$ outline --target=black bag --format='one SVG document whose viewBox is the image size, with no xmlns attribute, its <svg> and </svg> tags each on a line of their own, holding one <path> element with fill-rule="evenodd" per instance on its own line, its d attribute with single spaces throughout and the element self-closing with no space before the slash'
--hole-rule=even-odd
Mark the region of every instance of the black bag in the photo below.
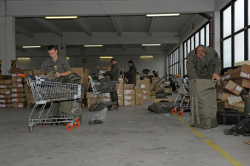
<svg viewBox="0 0 250 166">
<path fill-rule="evenodd" d="M 156 103 L 152 103 L 154 104 L 148 106 L 148 111 L 158 113 L 164 113 L 171 112 L 171 110 L 174 106 L 174 102 L 171 102 L 164 100 L 161 101 Z"/>
<path fill-rule="evenodd" d="M 156 98 L 166 98 L 166 94 L 164 90 L 160 90 L 156 92 Z"/>
<path fill-rule="evenodd" d="M 240 112 L 237 110 L 232 109 L 228 108 L 223 109 L 225 110 L 217 110 L 217 120 L 218 124 L 225 124 L 230 125 L 237 124 L 244 119 L 245 119 L 245 117 L 244 112 Z"/>
<path fill-rule="evenodd" d="M 246 136 L 250 136 L 250 119 L 245 119 L 239 122 L 239 123 L 235 125 L 230 129 L 224 129 L 223 132 L 227 135 L 232 135 L 237 136 L 241 135 Z"/>
</svg>

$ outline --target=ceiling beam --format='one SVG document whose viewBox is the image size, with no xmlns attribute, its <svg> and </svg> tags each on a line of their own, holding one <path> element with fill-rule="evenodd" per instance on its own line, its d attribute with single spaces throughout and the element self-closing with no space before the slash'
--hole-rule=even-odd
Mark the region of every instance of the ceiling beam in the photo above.
<svg viewBox="0 0 250 166">
<path fill-rule="evenodd" d="M 86 23 L 85 23 L 83 18 L 79 18 L 77 19 L 73 19 L 73 20 L 78 27 L 89 36 L 92 36 L 93 34 L 93 33 L 90 29 L 86 27 Z"/>
<path fill-rule="evenodd" d="M 34 33 L 29 30 L 26 29 L 16 24 L 15 27 L 17 32 L 27 36 L 30 37 L 34 37 Z"/>
<path fill-rule="evenodd" d="M 118 36 L 122 36 L 122 33 L 118 25 L 117 21 L 117 17 L 115 16 L 111 16 L 112 21 L 115 29 Z"/>
<path fill-rule="evenodd" d="M 148 36 L 152 36 L 153 32 L 154 24 L 155 26 L 156 17 L 153 17 L 151 20 L 150 28 L 149 29 Z"/>
<path fill-rule="evenodd" d="M 126 45 L 122 45 L 122 48 L 125 52 L 127 48 Z"/>
<path fill-rule="evenodd" d="M 59 36 L 63 36 L 63 31 L 55 25 L 47 20 L 43 18 L 31 18 L 31 19 L 45 28 L 49 30 Z"/>
<path fill-rule="evenodd" d="M 85 51 L 85 47 L 83 46 L 78 45 L 77 48 L 83 51 Z"/>
<path fill-rule="evenodd" d="M 25 53 L 25 49 L 24 49 L 17 47 L 16 46 L 16 51 L 19 51 Z"/>
</svg>

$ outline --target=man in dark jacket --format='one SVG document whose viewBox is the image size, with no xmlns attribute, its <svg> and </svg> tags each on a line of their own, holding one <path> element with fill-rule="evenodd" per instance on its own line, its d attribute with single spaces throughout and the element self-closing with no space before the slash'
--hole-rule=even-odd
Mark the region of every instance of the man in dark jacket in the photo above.
<svg viewBox="0 0 250 166">
<path fill-rule="evenodd" d="M 154 70 L 153 71 L 153 76 L 155 77 L 159 77 L 158 73 Z"/>
<path fill-rule="evenodd" d="M 116 58 L 112 58 L 110 63 L 112 63 L 111 70 L 106 72 L 105 74 L 110 77 L 110 81 L 118 81 L 119 83 L 119 78 L 121 69 L 118 63 L 117 64 L 117 60 Z M 110 94 L 112 101 L 112 102 L 116 102 L 118 107 L 119 107 L 118 100 L 118 95 L 116 91 L 115 92 L 111 92 Z"/>
<path fill-rule="evenodd" d="M 215 80 L 220 80 L 220 77 L 219 77 L 221 70 L 221 60 L 218 55 L 216 51 L 212 48 L 210 47 L 206 47 L 202 45 L 199 45 L 196 49 L 190 52 L 188 56 L 186 65 L 187 67 L 187 73 L 189 78 L 192 79 L 208 79 L 212 80 L 217 79 Z"/>
<path fill-rule="evenodd" d="M 130 60 L 128 63 L 129 67 L 130 65 L 129 71 L 124 73 L 124 74 L 126 77 L 127 79 L 128 77 L 128 84 L 136 84 L 136 80 L 137 70 L 133 62 L 133 61 Z"/>
</svg>

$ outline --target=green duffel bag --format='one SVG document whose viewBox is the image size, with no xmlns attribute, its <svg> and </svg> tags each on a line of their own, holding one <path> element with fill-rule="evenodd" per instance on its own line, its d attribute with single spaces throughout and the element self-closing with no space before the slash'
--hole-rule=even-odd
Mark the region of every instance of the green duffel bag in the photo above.
<svg viewBox="0 0 250 166">
<path fill-rule="evenodd" d="M 156 103 L 152 103 L 154 104 L 148 106 L 148 111 L 158 113 L 164 113 L 171 112 L 171 110 L 174 106 L 174 102 L 170 102 L 163 100 L 161 101 Z"/>
<path fill-rule="evenodd" d="M 193 80 L 189 80 L 189 91 L 191 100 L 190 105 L 191 109 L 190 127 L 191 126 L 209 129 L 208 128 L 218 127 L 217 119 L 216 116 L 217 112 L 216 91 L 215 86 L 217 82 L 216 80 L 200 79 L 191 79 Z M 198 105 L 197 109 L 196 110 L 196 105 Z M 195 99 L 197 99 L 197 102 L 195 102 Z"/>
<path fill-rule="evenodd" d="M 77 102 L 76 100 L 72 101 L 68 101 L 60 102 L 59 111 L 59 115 L 78 115 L 79 117 L 79 122 L 81 122 L 82 118 L 82 112 L 81 103 Z"/>
</svg>

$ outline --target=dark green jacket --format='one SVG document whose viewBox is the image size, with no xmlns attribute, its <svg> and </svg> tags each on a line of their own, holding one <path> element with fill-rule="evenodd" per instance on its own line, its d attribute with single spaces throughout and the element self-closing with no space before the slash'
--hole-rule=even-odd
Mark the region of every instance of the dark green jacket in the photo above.
<svg viewBox="0 0 250 166">
<path fill-rule="evenodd" d="M 124 74 L 126 77 L 127 79 L 128 77 L 128 84 L 136 84 L 136 80 L 137 70 L 134 64 L 131 66 L 130 65 L 129 71 L 124 73 Z"/>
<path fill-rule="evenodd" d="M 212 79 L 213 72 L 220 76 L 221 68 L 221 60 L 217 53 L 214 49 L 210 47 L 206 47 L 206 52 L 203 60 L 202 60 L 196 55 L 194 50 L 189 53 L 188 55 L 187 62 L 186 64 L 188 77 L 191 79 Z"/>
<path fill-rule="evenodd" d="M 110 81 L 119 81 L 119 78 L 121 69 L 118 63 L 116 63 L 116 64 L 111 66 L 111 70 L 106 72 L 107 75 L 110 76 Z"/>
<path fill-rule="evenodd" d="M 71 67 L 69 65 L 68 61 L 64 58 L 60 56 L 59 55 L 57 59 L 55 63 L 51 57 L 50 57 L 45 60 L 42 65 L 41 72 L 44 72 L 45 74 L 53 71 L 54 72 L 65 73 L 63 72 L 71 71 Z"/>
</svg>

